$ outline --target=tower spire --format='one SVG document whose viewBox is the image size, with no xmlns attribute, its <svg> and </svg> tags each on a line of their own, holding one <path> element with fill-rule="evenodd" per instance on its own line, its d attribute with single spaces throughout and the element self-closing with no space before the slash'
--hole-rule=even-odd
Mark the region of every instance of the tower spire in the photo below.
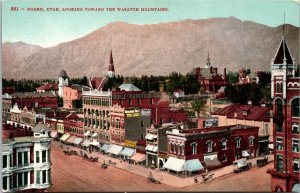
<svg viewBox="0 0 300 193">
<path fill-rule="evenodd" d="M 112 64 L 113 66 L 113 60 L 112 51 L 111 49 L 110 55 L 110 59 L 109 64 Z"/>
<path fill-rule="evenodd" d="M 207 62 L 205 68 L 210 68 L 211 67 L 210 62 L 210 58 L 209 53 L 208 51 Z"/>
<path fill-rule="evenodd" d="M 109 62 L 108 75 L 110 77 L 114 77 L 115 76 L 115 72 L 113 58 L 112 51 L 111 49 Z"/>
<path fill-rule="evenodd" d="M 285 14 L 284 12 L 284 16 L 283 20 L 284 18 L 283 25 L 283 35 L 282 35 L 284 39 L 285 31 Z"/>
</svg>

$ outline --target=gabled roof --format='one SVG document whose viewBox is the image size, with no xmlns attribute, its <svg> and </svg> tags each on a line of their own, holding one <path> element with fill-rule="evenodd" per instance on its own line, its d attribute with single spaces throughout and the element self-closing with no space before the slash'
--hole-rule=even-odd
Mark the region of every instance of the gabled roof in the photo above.
<svg viewBox="0 0 300 193">
<path fill-rule="evenodd" d="M 105 84 L 105 77 L 93 77 L 89 79 L 89 83 L 91 88 L 99 90 L 103 88 Z"/>
<path fill-rule="evenodd" d="M 283 37 L 278 48 L 276 55 L 275 54 L 274 64 L 283 64 L 284 58 L 286 58 L 286 63 L 289 64 L 293 64 L 293 60 L 290 52 L 286 43 L 285 39 Z"/>
<path fill-rule="evenodd" d="M 58 89 L 58 85 L 57 84 L 53 84 L 47 83 L 35 89 L 38 91 L 48 91 L 52 90 L 57 91 Z"/>
<path fill-rule="evenodd" d="M 127 91 L 141 91 L 141 90 L 131 83 L 124 83 L 118 87 L 122 92 L 122 90 Z"/>
<path fill-rule="evenodd" d="M 70 119 L 78 119 L 79 117 L 75 114 L 77 113 L 72 113 L 68 114 L 65 118 Z"/>
<path fill-rule="evenodd" d="M 268 118 L 268 113 L 270 112 L 270 108 L 268 107 L 256 106 L 250 105 L 232 104 L 222 109 L 220 109 L 214 112 L 211 113 L 214 115 L 218 115 L 225 116 L 228 118 L 244 119 L 249 120 L 260 121 L 269 122 L 270 120 L 269 116 Z M 247 115 L 244 115 L 244 112 L 247 111 Z"/>
</svg>

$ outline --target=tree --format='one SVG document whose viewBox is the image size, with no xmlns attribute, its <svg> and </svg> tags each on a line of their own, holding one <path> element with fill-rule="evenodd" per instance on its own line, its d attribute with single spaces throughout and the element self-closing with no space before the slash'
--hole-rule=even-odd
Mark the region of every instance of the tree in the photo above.
<svg viewBox="0 0 300 193">
<path fill-rule="evenodd" d="M 238 82 L 239 78 L 239 76 L 238 72 L 230 72 L 227 74 L 228 80 L 230 84 Z"/>
<path fill-rule="evenodd" d="M 205 115 L 206 115 L 207 111 L 207 109 L 206 100 L 204 99 L 196 99 L 198 100 L 194 100 L 191 104 L 194 111 L 197 117 L 198 116 L 199 118 L 200 114 Z"/>
</svg>

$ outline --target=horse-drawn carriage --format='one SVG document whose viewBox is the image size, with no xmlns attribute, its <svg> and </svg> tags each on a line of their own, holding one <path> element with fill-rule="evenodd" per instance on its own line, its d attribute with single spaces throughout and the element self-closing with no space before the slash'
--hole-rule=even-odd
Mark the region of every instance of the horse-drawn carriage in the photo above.
<svg viewBox="0 0 300 193">
<path fill-rule="evenodd" d="M 257 165 L 258 167 L 262 167 L 266 165 L 267 165 L 268 161 L 268 157 L 267 156 L 263 157 L 265 158 L 257 159 Z"/>
<path fill-rule="evenodd" d="M 73 150 L 68 151 L 70 150 L 65 150 L 63 151 L 65 155 L 78 155 L 78 152 Z"/>
<path fill-rule="evenodd" d="M 236 168 L 234 169 L 234 173 L 237 173 L 248 170 L 252 167 L 252 163 L 251 162 L 247 162 L 245 158 L 241 159 L 240 159 L 233 162 L 233 164 Z"/>
</svg>

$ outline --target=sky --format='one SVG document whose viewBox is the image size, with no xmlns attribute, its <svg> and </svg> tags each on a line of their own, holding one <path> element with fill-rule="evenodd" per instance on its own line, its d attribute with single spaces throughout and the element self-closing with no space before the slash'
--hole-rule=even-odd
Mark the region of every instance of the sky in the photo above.
<svg viewBox="0 0 300 193">
<path fill-rule="evenodd" d="M 81 37 L 112 22 L 121 21 L 137 24 L 153 24 L 163 22 L 169 22 L 190 19 L 202 19 L 218 17 L 235 17 L 241 20 L 247 20 L 252 21 L 273 27 L 284 24 L 284 12 L 285 14 L 285 23 L 291 24 L 295 26 L 299 26 L 300 8 L 300 0 L 274 0 L 3 0 L 2 7 L 2 42 L 15 42 L 20 41 L 45 47 L 49 47 Z M 106 8 L 167 8 L 168 11 L 159 12 L 157 11 L 126 11 L 107 11 Z M 63 11 L 62 8 L 104 8 L 104 11 Z M 45 11 L 33 11 L 27 10 L 34 8 L 43 8 Z M 61 11 L 47 11 L 47 8 L 59 8 Z M 13 10 L 17 7 L 18 11 Z"/>
</svg>

